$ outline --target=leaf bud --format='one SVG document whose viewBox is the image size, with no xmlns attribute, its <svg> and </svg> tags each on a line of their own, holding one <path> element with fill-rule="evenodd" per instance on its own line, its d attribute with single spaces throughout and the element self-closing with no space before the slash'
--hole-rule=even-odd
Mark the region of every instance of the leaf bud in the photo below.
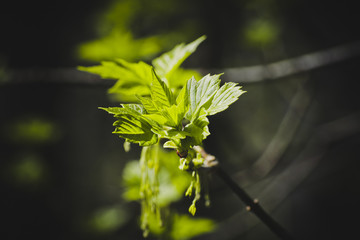
<svg viewBox="0 0 360 240">
<path fill-rule="evenodd" d="M 181 151 L 177 150 L 177 152 L 176 152 L 179 157 L 182 158 L 186 158 L 188 154 L 188 151 L 186 150 Z"/>
</svg>

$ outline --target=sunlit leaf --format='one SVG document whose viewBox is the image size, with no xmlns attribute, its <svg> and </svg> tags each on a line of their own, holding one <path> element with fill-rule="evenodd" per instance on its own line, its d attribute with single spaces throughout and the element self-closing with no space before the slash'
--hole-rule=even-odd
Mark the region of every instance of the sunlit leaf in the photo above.
<svg viewBox="0 0 360 240">
<path fill-rule="evenodd" d="M 172 93 L 164 81 L 163 81 L 156 75 L 154 71 L 153 70 L 152 74 L 151 97 L 152 99 L 157 108 L 170 107 L 174 102 L 173 96 Z"/>
<path fill-rule="evenodd" d="M 184 118 L 184 116 L 187 111 L 189 107 L 188 108 L 189 98 L 189 94 L 187 90 L 187 84 L 186 82 L 184 86 L 181 90 L 178 95 L 176 99 L 176 103 L 179 113 L 180 111 L 183 115 Z"/>
<path fill-rule="evenodd" d="M 145 118 L 151 121 L 155 122 L 161 126 L 165 125 L 168 120 L 168 119 L 158 112 L 157 113 L 149 114 L 144 115 Z M 162 127 L 161 129 L 163 129 Z"/>
<path fill-rule="evenodd" d="M 199 109 L 202 107 L 208 108 L 205 105 L 211 100 L 213 96 L 219 88 L 220 80 L 221 79 L 219 79 L 221 75 L 212 75 L 212 77 L 209 73 L 208 75 L 204 76 L 201 80 L 197 82 L 197 87 L 196 98 L 194 99 L 190 99 L 190 101 L 191 101 L 195 100 L 197 105 L 197 109 Z"/>
<path fill-rule="evenodd" d="M 82 59 L 94 61 L 111 60 L 109 59 L 121 58 L 129 60 L 134 60 L 150 56 L 156 54 L 162 50 L 162 46 L 161 40 L 158 36 L 153 36 L 137 39 L 134 38 L 131 32 L 123 30 L 114 29 L 106 35 L 96 40 L 91 41 L 81 44 L 78 49 L 78 56 Z M 119 15 L 116 16 L 118 19 Z"/>
<path fill-rule="evenodd" d="M 137 143 L 141 146 L 147 146 L 155 144 L 158 140 L 157 135 L 151 131 L 151 125 L 142 118 L 138 118 L 132 115 L 127 114 L 124 114 L 117 116 L 118 120 L 113 124 L 116 128 L 113 133 L 118 135 L 123 138 L 124 138 L 129 142 Z"/>
<path fill-rule="evenodd" d="M 95 74 L 100 75 L 102 78 L 107 79 L 119 79 L 121 78 L 123 74 L 123 70 L 121 66 L 120 67 L 117 63 L 110 61 L 103 61 L 102 60 L 101 65 L 87 67 L 81 66 L 79 66 L 78 69 L 79 70 Z"/>
<path fill-rule="evenodd" d="M 175 48 L 168 52 L 153 60 L 152 63 L 155 68 L 157 73 L 162 77 L 168 77 L 171 73 L 173 71 L 177 69 L 185 59 L 191 55 L 196 49 L 201 42 L 205 40 L 206 36 L 202 36 L 196 40 L 186 45 L 183 43 L 176 46 Z"/>
<path fill-rule="evenodd" d="M 111 114 L 113 114 L 116 116 L 120 114 L 130 114 L 141 115 L 146 113 L 145 109 L 142 105 L 138 104 L 122 104 L 121 107 L 112 107 L 104 108 L 100 107 L 98 108 L 106 111 Z"/>
<path fill-rule="evenodd" d="M 124 88 L 129 88 L 139 86 L 137 85 L 144 86 L 148 86 L 148 87 L 150 91 L 150 87 L 152 80 L 153 76 L 153 70 L 151 66 L 143 62 L 134 63 L 130 63 L 126 61 L 121 59 L 117 59 L 116 62 L 117 62 L 119 67 L 117 70 L 119 75 L 117 83 L 111 88 L 109 90 L 110 93 L 116 93 L 119 89 Z"/>
<path fill-rule="evenodd" d="M 121 105 L 123 108 L 124 109 L 135 114 L 142 115 L 147 113 L 143 105 L 139 104 L 121 104 Z"/>
<path fill-rule="evenodd" d="M 167 206 L 173 201 L 178 200 L 187 188 L 186 194 L 194 198 L 188 212 L 194 215 L 196 211 L 196 203 L 201 196 L 200 176 L 198 170 L 203 166 L 204 160 L 203 156 L 195 151 L 194 146 L 201 145 L 210 133 L 208 128 L 209 122 L 207 116 L 213 115 L 226 109 L 244 92 L 234 83 L 226 83 L 220 88 L 220 74 L 201 77 L 195 71 L 179 69 L 180 65 L 197 47 L 206 37 L 202 37 L 187 45 L 181 44 L 153 61 L 154 68 L 146 63 L 130 63 L 120 59 L 110 63 L 106 62 L 96 68 L 87 69 L 95 73 L 118 78 L 117 83 L 111 88 L 109 92 L 122 96 L 134 95 L 140 104 L 123 104 L 119 107 L 101 108 L 114 116 L 118 120 L 114 123 L 115 129 L 114 133 L 125 139 L 127 143 L 136 143 L 143 146 L 140 159 L 140 165 L 135 166 L 136 170 L 125 167 L 124 179 L 126 184 L 124 197 L 129 200 L 140 200 L 142 206 L 141 217 L 141 227 L 145 236 L 151 231 L 156 234 L 166 234 L 174 239 L 188 239 L 196 235 L 210 231 L 213 227 L 213 223 L 202 221 L 197 222 L 181 217 L 175 217 L 168 225 L 173 225 L 171 231 L 165 231 L 152 223 L 161 221 L 160 207 Z M 160 140 L 165 140 L 164 148 L 176 149 L 180 157 L 180 166 L 169 166 L 179 164 L 179 158 L 176 153 L 168 157 L 159 147 Z M 192 170 L 191 180 L 183 176 L 180 170 Z M 187 227 L 192 230 L 187 231 L 177 230 Z"/>
<path fill-rule="evenodd" d="M 197 145 L 201 144 L 204 139 L 210 134 L 208 127 L 209 121 L 207 117 L 206 116 L 208 115 L 205 109 L 203 107 L 199 113 L 199 116 L 191 122 L 185 126 L 184 131 L 190 134 L 188 135 L 191 136 L 193 140 L 190 145 Z"/>
<path fill-rule="evenodd" d="M 175 128 L 181 127 L 180 126 L 185 113 L 177 106 L 175 105 L 170 106 L 172 107 L 165 107 L 161 110 L 161 114 L 168 120 L 166 123 L 168 125 Z"/>
<path fill-rule="evenodd" d="M 117 96 L 121 100 L 129 100 L 136 101 L 137 99 L 134 95 L 150 95 L 150 87 L 152 82 L 153 76 L 153 67 L 143 62 L 134 63 L 130 63 L 122 59 L 117 59 L 113 62 L 107 61 L 102 62 L 100 66 L 82 67 L 78 67 L 79 70 L 88 72 L 99 75 L 103 78 L 116 79 L 117 81 L 108 91 L 108 92 Z"/>
<path fill-rule="evenodd" d="M 239 98 L 239 96 L 246 92 L 240 89 L 242 88 L 235 83 L 229 82 L 231 83 L 225 83 L 216 93 L 212 101 L 210 106 L 207 110 L 209 114 L 209 115 L 213 115 L 226 109 Z"/>
<path fill-rule="evenodd" d="M 191 121 L 195 119 L 201 108 L 203 107 L 207 108 L 216 92 L 219 89 L 220 79 L 219 80 L 220 75 L 207 75 L 197 82 L 194 78 L 190 79 L 187 83 L 187 90 L 189 98 L 189 110 L 186 115 L 186 118 Z"/>
<path fill-rule="evenodd" d="M 151 114 L 154 113 L 158 113 L 158 111 L 155 105 L 154 104 L 153 100 L 149 97 L 147 97 L 137 96 L 137 97 L 140 101 L 144 107 L 146 109 L 147 113 Z"/>
<path fill-rule="evenodd" d="M 171 75 L 167 77 L 167 79 L 169 83 L 170 88 L 174 88 L 174 89 L 182 87 L 186 84 L 187 81 L 193 77 L 198 80 L 202 78 L 202 75 L 196 71 L 194 70 L 189 69 L 177 68 L 177 69 L 173 71 Z"/>
<path fill-rule="evenodd" d="M 122 107 L 100 108 L 115 116 L 117 119 L 117 121 L 113 123 L 116 128 L 113 133 L 116 134 L 125 139 L 129 142 L 137 143 L 142 146 L 145 146 L 155 144 L 158 140 L 157 135 L 151 132 L 152 126 L 147 118 L 141 116 L 146 113 L 144 108 L 142 105 L 134 104 L 123 104 Z"/>
</svg>

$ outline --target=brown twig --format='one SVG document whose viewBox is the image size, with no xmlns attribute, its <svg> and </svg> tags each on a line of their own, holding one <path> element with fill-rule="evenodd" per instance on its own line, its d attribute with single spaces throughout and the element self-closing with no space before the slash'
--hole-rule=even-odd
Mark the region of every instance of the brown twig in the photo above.
<svg viewBox="0 0 360 240">
<path fill-rule="evenodd" d="M 285 228 L 284 228 L 269 215 L 260 205 L 258 199 L 253 199 L 230 177 L 219 165 L 214 155 L 209 154 L 201 147 L 195 145 L 194 150 L 200 153 L 204 159 L 203 167 L 209 169 L 215 169 L 215 174 L 222 179 L 227 186 L 246 204 L 246 209 L 254 214 L 275 234 L 282 240 L 290 240 L 294 238 L 289 234 Z"/>
<path fill-rule="evenodd" d="M 216 165 L 216 170 L 215 172 L 236 195 L 247 205 L 246 209 L 251 212 L 255 214 L 273 233 L 277 235 L 280 239 L 287 240 L 293 239 L 293 237 L 289 234 L 285 228 L 284 228 L 269 215 L 260 205 L 258 199 L 253 199 L 235 182 L 232 179 L 223 169 Z"/>
</svg>

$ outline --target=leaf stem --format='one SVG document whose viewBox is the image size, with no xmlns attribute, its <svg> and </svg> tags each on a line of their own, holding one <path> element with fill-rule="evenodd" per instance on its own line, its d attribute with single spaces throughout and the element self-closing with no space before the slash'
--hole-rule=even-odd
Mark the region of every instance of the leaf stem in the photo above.
<svg viewBox="0 0 360 240">
<path fill-rule="evenodd" d="M 247 210 L 255 214 L 268 228 L 282 240 L 291 240 L 294 238 L 287 232 L 288 231 L 284 228 L 277 222 L 261 207 L 257 199 L 253 199 L 230 177 L 220 166 L 214 166 L 215 172 L 236 195 L 247 205 Z"/>
</svg>

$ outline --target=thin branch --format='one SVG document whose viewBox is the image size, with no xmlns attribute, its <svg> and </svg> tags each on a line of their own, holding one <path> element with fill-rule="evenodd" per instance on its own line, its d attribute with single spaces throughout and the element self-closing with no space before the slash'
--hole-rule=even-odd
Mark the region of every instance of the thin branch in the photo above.
<svg viewBox="0 0 360 240">
<path fill-rule="evenodd" d="M 255 214 L 273 233 L 277 235 L 280 239 L 287 240 L 293 239 L 293 237 L 277 222 L 261 207 L 257 199 L 253 199 L 235 182 L 232 179 L 223 169 L 217 166 L 215 172 L 225 183 L 229 187 L 247 206 L 247 210 Z"/>
<path fill-rule="evenodd" d="M 199 69 L 200 72 L 225 72 L 223 79 L 227 81 L 245 83 L 251 83 L 277 79 L 283 77 L 309 71 L 318 68 L 326 66 L 334 63 L 343 61 L 360 55 L 360 42 L 354 42 L 356 43 L 342 45 L 322 51 L 320 51 L 264 65 L 258 65 L 245 67 L 227 68 L 218 70 L 214 69 L 203 70 Z M 74 68 L 59 68 L 57 69 L 4 69 L 0 81 L 1 83 L 6 84 L 37 82 L 46 83 L 67 84 L 111 86 L 114 82 L 110 79 L 105 80 L 96 75 L 79 71 Z"/>
<path fill-rule="evenodd" d="M 70 85 L 91 86 L 97 86 L 104 87 L 108 88 L 112 86 L 116 81 L 108 79 L 103 79 L 99 76 L 92 74 L 80 71 L 75 68 L 68 68 L 46 69 L 40 69 L 14 69 L 4 70 L 4 73 L 0 83 L 5 84 L 22 84 L 31 83 L 54 84 Z"/>
<path fill-rule="evenodd" d="M 331 143 L 360 133 L 360 112 L 356 112 L 352 114 L 323 125 L 319 126 L 309 138 L 308 142 L 304 148 L 287 168 L 277 175 L 268 177 L 252 185 L 247 191 L 261 199 L 261 203 L 267 210 L 271 210 L 278 206 L 290 193 L 294 191 L 299 184 L 304 181 L 315 168 L 323 158 Z M 217 231 L 208 236 L 208 240 L 227 239 L 233 239 L 237 236 L 244 233 L 250 227 L 254 226 L 260 222 L 253 218 L 245 218 L 245 210 L 241 212 L 235 213 L 230 217 L 222 221 Z M 238 228 L 239 222 L 247 226 L 246 228 Z"/>
<path fill-rule="evenodd" d="M 224 182 L 240 199 L 242 201 L 247 205 L 246 209 L 251 212 L 255 214 L 268 228 L 282 240 L 289 240 L 293 239 L 290 234 L 263 209 L 260 205 L 258 199 L 253 199 L 220 167 L 214 155 L 209 154 L 201 147 L 195 145 L 194 150 L 200 153 L 204 159 L 203 167 L 209 169 L 215 169 L 215 172 Z"/>
<path fill-rule="evenodd" d="M 227 74 L 223 77 L 231 81 L 244 83 L 247 82 L 252 83 L 267 80 L 272 80 L 308 71 L 328 65 L 346 60 L 356 56 L 360 55 L 360 42 L 355 42 L 355 43 L 343 45 L 325 50 L 303 55 L 298 57 L 288 59 L 268 64 L 237 68 L 228 68 L 223 71 Z"/>
</svg>

